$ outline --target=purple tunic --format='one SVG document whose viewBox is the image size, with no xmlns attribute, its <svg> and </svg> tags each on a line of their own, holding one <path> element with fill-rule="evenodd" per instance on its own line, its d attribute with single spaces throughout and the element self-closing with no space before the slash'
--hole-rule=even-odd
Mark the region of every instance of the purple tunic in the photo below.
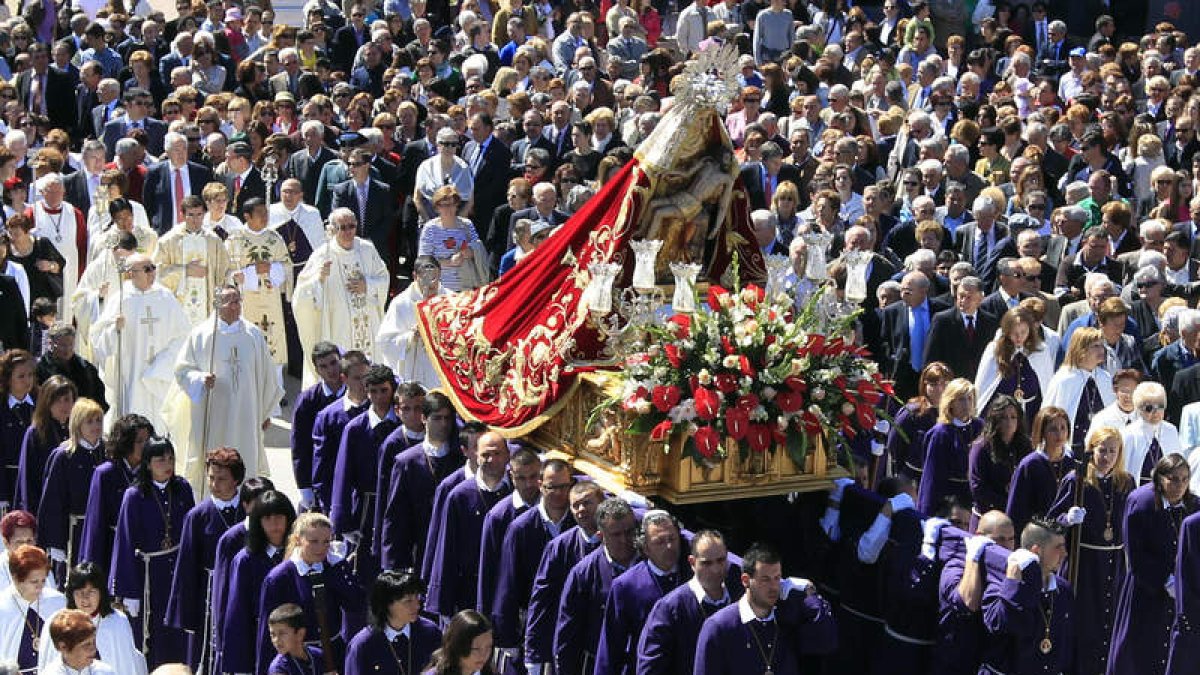
<svg viewBox="0 0 1200 675">
<path fill-rule="evenodd" d="M 1020 353 L 1014 353 L 1012 358 L 1014 370 L 1010 375 L 1002 377 L 998 382 L 995 391 L 984 409 L 988 408 L 998 395 L 1014 396 L 1018 388 L 1022 390 L 1022 397 L 1025 402 L 1022 406 L 1024 423 L 1027 429 L 1043 403 L 1042 399 L 1040 385 L 1037 375 L 1024 354 Z"/>
<path fill-rule="evenodd" d="M 1033 675 L 1037 673 L 1075 673 L 1074 598 L 1069 584 L 1061 577 L 1055 576 L 1056 589 L 1052 591 L 1043 590 L 1041 565 L 1031 564 L 1023 571 L 1021 580 L 1005 578 L 1001 582 L 989 581 L 982 600 L 983 622 L 990 638 L 984 656 L 984 663 L 1001 672 L 1013 675 Z M 1046 635 L 1046 618 L 1049 614 L 1049 638 L 1052 648 L 1045 654 L 1040 647 Z"/>
<path fill-rule="evenodd" d="M 624 675 L 633 675 L 636 665 L 636 650 L 641 631 L 652 608 L 657 601 L 691 577 L 691 569 L 683 565 L 666 575 L 656 575 L 644 559 L 613 581 L 606 602 L 603 622 L 597 647 L 595 673 L 599 675 L 617 674 Z"/>
<path fill-rule="evenodd" d="M 937 587 L 942 563 L 936 560 L 930 560 L 920 555 L 923 536 L 921 515 L 910 508 L 893 515 L 888 541 L 881 552 L 879 560 L 883 581 L 880 585 L 880 607 L 885 623 L 885 630 L 873 662 L 873 673 L 893 675 L 923 675 L 930 672 L 937 629 L 938 605 Z"/>
<path fill-rule="evenodd" d="M 263 584 L 267 576 L 282 560 L 282 549 L 273 559 L 264 552 L 253 553 L 244 548 L 234 556 L 230 564 L 228 588 L 225 594 L 225 605 L 222 611 L 223 623 L 219 624 L 221 652 L 221 672 L 234 673 L 264 673 L 274 651 L 258 652 L 261 646 L 255 638 L 259 634 L 260 606 Z"/>
<path fill-rule="evenodd" d="M 538 508 L 532 508 L 517 516 L 505 533 L 499 552 L 495 590 L 491 604 L 497 646 L 504 648 L 515 648 L 521 645 L 525 627 L 523 619 L 526 615 L 535 575 L 543 554 L 553 537 Z M 560 531 L 565 531 L 575 525 L 569 511 L 559 526 Z M 481 555 L 481 566 L 485 559 Z"/>
<path fill-rule="evenodd" d="M 511 523 L 520 515 L 531 510 L 529 503 L 523 503 L 519 508 L 514 506 L 513 499 L 515 493 L 509 493 L 486 514 L 481 532 L 477 577 L 476 610 L 490 618 L 494 617 L 495 611 L 494 601 L 500 569 L 497 563 L 500 558 L 503 539 Z"/>
<path fill-rule="evenodd" d="M 291 434 L 291 453 L 294 476 L 298 489 L 312 488 L 314 438 L 314 428 L 317 416 L 321 411 L 339 398 L 344 392 L 344 386 L 341 392 L 326 395 L 324 382 L 321 382 L 301 392 L 294 403 Z M 303 240 L 307 247 L 307 239 Z"/>
<path fill-rule="evenodd" d="M 267 619 L 271 611 L 286 603 L 296 603 L 304 610 L 308 623 L 306 630 L 306 639 L 313 644 L 320 644 L 321 637 L 313 591 L 312 581 L 301 575 L 295 563 L 290 560 L 285 560 L 270 571 L 263 582 L 258 618 L 258 635 L 260 659 L 271 652 Z M 366 604 L 366 594 L 356 580 L 348 564 L 344 560 L 331 565 L 326 564 L 322 575 L 325 585 L 325 623 L 331 632 L 344 627 L 343 614 L 361 612 Z M 339 664 L 344 653 L 346 638 L 344 631 L 340 634 L 329 636 L 329 641 L 335 652 L 334 663 Z"/>
<path fill-rule="evenodd" d="M 1099 487 L 1086 485 L 1083 494 L 1083 504 L 1087 512 L 1082 528 L 1075 599 L 1075 627 L 1078 669 L 1082 673 L 1102 673 L 1106 670 L 1118 592 L 1125 574 L 1124 537 L 1122 515 L 1125 511 L 1128 491 L 1117 490 L 1111 477 L 1099 478 Z M 1074 505 L 1077 475 L 1073 470 L 1061 483 L 1057 498 L 1047 515 L 1059 519 Z M 1079 528 L 1071 528 L 1071 536 L 1078 536 Z M 1111 527 L 1111 539 L 1106 539 L 1104 534 Z"/>
<path fill-rule="evenodd" d="M 961 548 L 959 554 L 946 560 L 941 572 L 938 585 L 939 609 L 937 643 L 933 653 L 933 667 L 931 671 L 937 675 L 977 675 L 981 649 L 984 642 L 984 628 L 980 612 L 969 610 L 958 591 L 965 569 Z"/>
<path fill-rule="evenodd" d="M 1168 665 L 1166 671 L 1168 675 L 1183 675 L 1194 672 L 1197 664 L 1200 660 L 1200 516 L 1193 514 L 1184 520 L 1181 530 L 1175 570 L 1176 582 L 1175 622 L 1172 631 Z"/>
<path fill-rule="evenodd" d="M 330 516 L 336 535 L 358 532 L 360 540 L 355 552 L 353 567 L 362 585 L 366 586 L 379 571 L 378 558 L 371 552 L 374 533 L 375 512 L 377 497 L 375 490 L 379 471 L 379 448 L 390 433 L 399 427 L 399 422 L 392 416 L 386 417 L 372 428 L 370 413 L 356 416 L 347 424 L 342 434 L 334 475 Z"/>
<path fill-rule="evenodd" d="M 493 493 L 482 490 L 475 479 L 462 482 L 452 490 L 446 499 L 440 531 L 431 529 L 430 534 L 436 541 L 430 573 L 426 606 L 428 610 L 443 616 L 452 616 L 462 609 L 475 609 L 478 583 L 479 556 L 483 523 L 488 511 L 510 493 L 511 487 L 506 479 Z"/>
<path fill-rule="evenodd" d="M 1160 675 L 1165 672 L 1169 650 L 1170 634 L 1175 615 L 1175 606 L 1165 587 L 1168 577 L 1174 572 L 1180 527 L 1184 519 L 1200 507 L 1200 502 L 1194 498 L 1186 499 L 1181 508 L 1169 509 L 1164 507 L 1152 484 L 1146 484 L 1133 490 L 1128 497 L 1124 520 L 1127 569 L 1118 600 L 1109 659 L 1109 674 L 1114 675 Z"/>
<path fill-rule="evenodd" d="M 210 608 L 214 606 L 210 583 L 215 580 L 215 564 L 218 541 L 227 530 L 246 517 L 239 503 L 223 512 L 209 496 L 186 514 L 178 551 L 170 599 L 168 603 L 166 621 L 168 625 L 188 632 L 188 659 L 194 669 L 198 667 L 202 655 L 209 648 L 204 639 L 213 640 Z"/>
<path fill-rule="evenodd" d="M 98 464 L 103 461 L 104 450 L 102 442 L 97 448 L 89 449 L 81 445 L 72 453 L 68 455 L 66 443 L 52 450 L 47 465 L 45 487 L 37 516 L 39 544 L 46 549 L 55 548 L 72 554 L 67 563 L 73 566 L 79 559 L 83 520 L 87 510 L 88 494 L 78 487 L 85 485 L 90 485 Z"/>
<path fill-rule="evenodd" d="M 44 442 L 39 436 L 36 427 L 30 426 L 27 430 L 21 444 L 14 508 L 24 510 L 37 515 L 42 493 L 46 464 L 51 451 L 68 439 L 68 431 L 65 425 L 60 425 L 52 420 Z"/>
<path fill-rule="evenodd" d="M 225 626 L 225 613 L 229 595 L 233 558 L 244 548 L 247 530 L 246 521 L 242 520 L 231 527 L 218 539 L 214 564 L 212 602 L 214 624 L 218 627 L 216 631 L 216 651 L 213 672 L 220 673 L 225 672 L 221 666 L 221 654 L 223 647 L 223 632 L 220 627 Z"/>
<path fill-rule="evenodd" d="M 387 569 L 415 569 L 423 559 L 433 506 L 434 494 L 439 482 L 463 465 L 465 458 L 461 453 L 451 450 L 441 457 L 429 457 L 419 443 L 398 453 L 387 471 L 382 470 L 390 465 L 381 463 L 380 481 L 382 506 L 377 512 L 377 529 L 382 564 Z M 395 445 L 400 444 L 394 433 L 384 444 L 385 455 Z"/>
<path fill-rule="evenodd" d="M 305 645 L 309 657 L 307 663 L 286 655 L 270 652 L 275 655 L 271 660 L 267 669 L 262 672 L 267 672 L 271 675 L 321 675 L 323 668 L 323 652 L 318 646 Z"/>
<path fill-rule="evenodd" d="M 433 652 L 441 646 L 442 634 L 436 624 L 420 616 L 410 627 L 410 636 L 402 641 L 404 648 L 399 650 L 394 644 L 390 644 L 383 630 L 370 626 L 362 629 L 351 640 L 348 647 L 344 675 L 404 675 L 416 673 L 429 664 Z"/>
<path fill-rule="evenodd" d="M 311 484 L 320 510 L 327 514 L 331 511 L 334 471 L 343 430 L 352 419 L 365 412 L 369 406 L 369 401 L 365 399 L 362 403 L 347 410 L 345 406 L 345 396 L 326 406 L 317 416 L 313 428 L 313 459 Z"/>
<path fill-rule="evenodd" d="M 608 596 L 613 580 L 626 571 L 610 561 L 603 546 L 581 559 L 570 571 L 563 586 L 554 636 L 553 655 L 556 675 L 586 675 L 592 671 L 605 613 Z"/>
<path fill-rule="evenodd" d="M 907 404 L 897 414 L 888 435 L 886 450 L 896 473 L 907 476 L 915 482 L 919 482 L 924 463 L 924 435 L 936 424 L 938 413 L 935 406 L 924 414 L 917 414 L 914 404 Z"/>
<path fill-rule="evenodd" d="M 647 617 L 637 645 L 636 662 L 636 675 L 668 675 L 693 673 L 696 647 L 701 627 L 705 619 L 725 605 L 712 603 L 701 604 L 690 586 L 685 583 L 670 592 L 654 604 Z M 727 587 L 731 602 L 736 603 L 745 590 L 740 584 Z"/>
<path fill-rule="evenodd" d="M 20 404 L 16 407 L 9 407 L 6 396 L 4 401 L 0 404 L 0 501 L 13 505 L 19 464 L 21 444 L 30 425 L 34 404 Z M 30 398 L 35 398 L 31 391 Z"/>
<path fill-rule="evenodd" d="M 970 446 L 982 429 L 983 421 L 977 418 L 962 426 L 951 423 L 938 423 L 925 436 L 924 463 L 918 493 L 917 510 L 930 515 L 936 512 L 944 498 L 954 494 L 967 503 L 970 499 L 968 480 L 968 462 Z"/>
<path fill-rule="evenodd" d="M 466 465 L 463 466 L 451 473 L 437 485 L 434 494 L 423 552 L 421 560 L 421 578 L 427 580 L 431 578 L 437 536 L 441 529 L 444 518 L 444 504 L 450 492 L 458 485 L 467 479 L 466 470 Z"/>
<path fill-rule="evenodd" d="M 1024 527 L 1034 516 L 1046 515 L 1053 504 L 1058 493 L 1058 486 L 1065 475 L 1075 469 L 1075 460 L 1070 456 L 1064 454 L 1058 462 L 1051 462 L 1046 455 L 1039 451 L 1034 451 L 1021 460 L 1013 474 L 1008 503 L 1005 511 L 1013 522 L 1018 538 Z"/>
<path fill-rule="evenodd" d="M 988 445 L 982 438 L 971 445 L 969 456 L 968 483 L 971 495 L 972 511 L 970 529 L 974 531 L 980 517 L 991 510 L 1004 511 L 1007 507 L 1010 486 L 1014 467 L 995 461 Z"/>
<path fill-rule="evenodd" d="M 536 571 L 530 595 L 525 627 L 525 659 L 527 663 L 548 664 L 554 660 L 554 641 L 560 601 L 566 578 L 575 565 L 599 547 L 599 536 L 590 541 L 579 526 L 575 526 L 550 541 L 542 555 Z"/>
<path fill-rule="evenodd" d="M 123 460 L 109 460 L 100 465 L 94 472 L 88 489 L 86 511 L 80 543 L 80 560 L 93 562 L 107 569 L 112 559 L 112 545 L 119 511 L 125 491 L 134 483 L 140 468 L 130 466 Z"/>
<path fill-rule="evenodd" d="M 151 485 L 145 494 L 135 485 L 126 490 L 119 512 L 109 577 L 112 592 L 116 597 L 136 600 L 143 603 L 137 621 L 133 621 L 135 641 L 141 638 L 141 626 L 149 621 L 149 649 L 146 653 L 148 666 L 152 669 L 164 663 L 175 662 L 185 653 L 186 646 L 182 631 L 164 624 L 175 565 L 177 546 L 182 536 L 185 516 L 194 505 L 193 491 L 189 483 L 178 475 L 169 481 L 165 490 Z M 163 550 L 168 536 L 173 547 Z M 149 603 L 143 601 L 148 595 Z"/>
<path fill-rule="evenodd" d="M 742 623 L 737 602 L 718 611 L 703 624 L 698 639 L 693 674 L 698 675 L 742 675 L 769 671 L 777 675 L 799 675 L 801 654 L 822 654 L 837 647 L 838 633 L 828 602 L 818 595 L 810 596 L 795 591 L 775 606 L 775 621 L 765 622 L 754 620 Z M 764 657 L 770 654 L 770 663 Z"/>
</svg>

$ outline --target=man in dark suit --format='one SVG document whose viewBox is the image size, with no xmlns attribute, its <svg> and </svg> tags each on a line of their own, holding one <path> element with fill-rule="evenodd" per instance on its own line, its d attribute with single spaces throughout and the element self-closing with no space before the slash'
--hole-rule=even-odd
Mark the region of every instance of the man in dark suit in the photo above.
<svg viewBox="0 0 1200 675">
<path fill-rule="evenodd" d="M 333 186 L 332 209 L 343 207 L 353 211 L 359 222 L 358 236 L 370 239 L 374 244 L 381 257 L 386 261 L 393 260 L 395 256 L 390 252 L 389 243 L 395 221 L 395 212 L 391 191 L 387 184 L 370 177 L 371 163 L 371 154 L 368 150 L 360 148 L 352 152 L 347 163 L 351 175 L 350 179 Z"/>
<path fill-rule="evenodd" d="M 957 376 L 973 380 L 986 345 L 994 338 L 999 323 L 997 317 L 980 310 L 983 299 L 982 282 L 977 277 L 968 276 L 959 281 L 955 301 L 955 307 L 939 312 L 933 317 L 925 352 L 925 362 L 940 361 L 946 363 Z"/>
<path fill-rule="evenodd" d="M 465 146 L 462 157 L 466 160 L 474 178 L 474 186 L 472 220 L 477 231 L 485 231 L 494 210 L 505 202 L 507 185 L 511 174 L 511 153 L 503 142 L 493 136 L 494 123 L 491 116 L 485 113 L 478 113 L 471 118 L 469 124 L 469 135 L 471 139 Z"/>
<path fill-rule="evenodd" d="M 367 12 L 365 7 L 360 4 L 356 4 L 351 7 L 349 23 L 336 31 L 333 36 L 331 60 L 334 70 L 340 70 L 349 75 L 352 70 L 352 66 L 356 53 L 361 46 L 370 40 L 370 32 L 365 23 Z"/>
<path fill-rule="evenodd" d="M 97 140 L 86 141 L 82 148 L 81 157 L 83 169 L 75 172 L 64 178 L 64 187 L 66 191 L 66 201 L 84 213 L 88 213 L 92 203 L 92 199 L 100 184 L 100 176 L 104 169 L 104 162 L 105 149 L 103 143 Z"/>
<path fill-rule="evenodd" d="M 318 180 L 322 167 L 338 156 L 324 144 L 324 124 L 319 120 L 307 120 L 301 126 L 301 132 L 304 148 L 290 155 L 284 169 L 284 178 L 294 178 L 300 181 L 303 189 L 304 203 L 315 205 Z"/>
<path fill-rule="evenodd" d="M 80 68 L 80 81 L 75 88 L 76 99 L 74 137 L 78 139 L 94 137 L 96 133 L 94 122 L 93 110 L 100 102 L 98 95 L 98 85 L 102 78 L 102 69 L 98 61 L 87 61 Z"/>
<path fill-rule="evenodd" d="M 167 130 L 167 124 L 160 120 L 148 116 L 153 104 L 153 99 L 150 93 L 144 89 L 134 87 L 127 90 L 124 97 L 126 116 L 120 119 L 113 120 L 106 124 L 103 133 L 103 139 L 107 152 L 106 158 L 111 161 L 114 155 L 117 141 L 127 136 L 130 131 L 137 129 L 143 129 L 147 136 L 146 151 L 152 156 L 156 157 L 162 154 L 164 138 Z"/>
<path fill-rule="evenodd" d="M 183 202 L 186 197 L 192 195 L 200 196 L 204 187 L 214 180 L 212 171 L 204 165 L 188 160 L 188 145 L 186 137 L 176 132 L 172 132 L 167 135 L 165 142 L 167 159 L 151 166 L 147 173 L 143 204 L 153 229 L 161 235 L 166 234 L 177 224 L 183 222 Z"/>
<path fill-rule="evenodd" d="M 1184 405 L 1193 402 L 1200 401 L 1200 364 L 1196 364 L 1179 371 L 1175 374 L 1172 384 L 1167 388 L 1170 393 L 1168 398 L 1166 416 L 1169 421 L 1178 426 L 1181 421 L 1181 412 Z"/>
<path fill-rule="evenodd" d="M 998 286 L 996 291 L 983 298 L 981 302 L 981 311 L 999 319 L 1010 309 L 1016 306 L 1022 300 L 1030 296 L 1024 291 L 1027 287 L 1023 269 L 1017 264 L 1018 259 L 1014 257 L 1005 257 L 999 259 L 996 264 L 998 279 Z"/>
<path fill-rule="evenodd" d="M 50 119 L 51 126 L 68 130 L 74 128 L 76 107 L 73 87 L 69 76 L 56 69 L 50 67 L 50 58 L 47 45 L 35 43 L 28 48 L 32 68 L 18 74 L 15 84 L 17 98 L 28 111 L 45 115 Z"/>
<path fill-rule="evenodd" d="M 1101 227 L 1092 227 L 1085 231 L 1082 236 L 1079 253 L 1071 260 L 1064 259 L 1059 267 L 1056 282 L 1056 291 L 1069 296 L 1071 301 L 1085 298 L 1084 282 L 1087 275 L 1092 272 L 1105 274 L 1116 286 L 1124 282 L 1124 268 L 1119 261 L 1107 255 L 1110 242 L 1106 231 Z"/>
<path fill-rule="evenodd" d="M 545 127 L 543 134 L 553 147 L 552 157 L 555 163 L 560 163 L 565 155 L 574 149 L 571 127 L 573 112 L 570 104 L 565 101 L 555 101 L 551 106 L 550 111 L 551 117 L 550 124 Z"/>
<path fill-rule="evenodd" d="M 520 175 L 524 170 L 525 153 L 531 148 L 542 148 L 548 152 L 553 165 L 555 153 L 555 145 L 542 135 L 545 124 L 544 118 L 538 110 L 529 110 L 522 116 L 522 125 L 525 136 L 514 142 L 511 148 L 512 158 L 511 170 L 513 174 Z M 553 170 L 555 166 L 549 166 L 547 170 Z"/>
<path fill-rule="evenodd" d="M 1048 24 L 1049 38 L 1037 55 L 1036 67 L 1039 75 L 1052 77 L 1056 79 L 1069 70 L 1068 56 L 1072 47 L 1067 38 L 1067 28 L 1065 23 L 1055 19 Z"/>
<path fill-rule="evenodd" d="M 740 174 L 748 196 L 752 210 L 771 208 L 771 200 L 780 182 L 789 181 L 799 185 L 799 175 L 795 166 L 783 162 L 784 153 L 780 147 L 773 142 L 768 141 L 761 146 L 762 161 L 748 163 L 741 168 Z"/>
<path fill-rule="evenodd" d="M 995 254 L 1001 241 L 1008 236 L 1008 229 L 1004 224 L 997 222 L 999 208 L 993 199 L 984 194 L 974 200 L 972 212 L 976 221 L 962 225 L 955 230 L 955 248 L 963 260 L 971 263 L 975 268 L 976 274 L 984 283 L 985 290 L 989 290 L 995 286 L 996 278 L 995 264 L 996 260 Z"/>
<path fill-rule="evenodd" d="M 258 168 L 252 164 L 252 149 L 249 143 L 240 141 L 229 145 L 226 150 L 226 166 L 229 172 L 222 178 L 230 195 L 228 213 L 240 215 L 246 201 L 252 198 L 266 199 L 266 188 Z"/>
<path fill-rule="evenodd" d="M 901 301 L 880 310 L 881 325 L 879 339 L 874 351 L 877 356 L 883 374 L 894 381 L 896 394 L 902 400 L 907 400 L 916 394 L 920 372 L 925 364 L 924 354 L 932 317 L 948 307 L 928 297 L 930 282 L 925 273 L 913 271 L 906 274 L 901 282 Z"/>
</svg>

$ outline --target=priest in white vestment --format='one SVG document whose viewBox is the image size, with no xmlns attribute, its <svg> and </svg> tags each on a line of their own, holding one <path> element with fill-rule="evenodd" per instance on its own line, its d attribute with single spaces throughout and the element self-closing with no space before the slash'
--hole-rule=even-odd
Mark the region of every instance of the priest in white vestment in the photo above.
<svg viewBox="0 0 1200 675">
<path fill-rule="evenodd" d="M 324 223 L 319 211 L 314 207 L 303 203 L 303 188 L 300 181 L 290 177 L 282 182 L 280 190 L 281 201 L 269 205 L 269 227 L 283 237 L 294 266 L 294 272 L 297 276 L 302 270 L 304 264 L 314 251 L 328 240 Z"/>
<path fill-rule="evenodd" d="M 200 196 L 188 195 L 183 201 L 184 221 L 174 227 L 160 240 L 154 257 L 158 265 L 161 282 L 172 291 L 180 302 L 192 326 L 201 325 L 211 314 L 211 300 L 215 291 L 228 279 L 230 260 L 224 242 L 213 232 L 203 227 L 206 208 Z"/>
<path fill-rule="evenodd" d="M 69 301 L 72 307 L 79 335 L 89 336 L 91 327 L 100 317 L 107 302 L 118 295 L 123 281 L 123 272 L 126 259 L 136 252 L 137 240 L 130 232 L 115 240 L 110 248 L 100 253 L 87 267 Z M 79 340 L 79 352 L 86 360 L 94 361 L 94 355 L 90 340 Z"/>
<path fill-rule="evenodd" d="M 354 236 L 358 227 L 356 215 L 348 208 L 337 208 L 330 216 L 331 239 L 314 252 L 297 279 L 293 299 L 293 306 L 304 353 L 310 353 L 317 342 L 324 340 L 337 344 L 344 350 L 359 350 L 375 361 L 375 339 L 383 316 L 389 281 L 386 266 L 370 240 Z M 310 361 L 305 361 L 304 387 L 310 386 L 319 381 Z"/>
<path fill-rule="evenodd" d="M 377 355 L 381 363 L 392 368 L 401 382 L 418 382 L 428 390 L 441 386 L 440 378 L 429 357 L 418 328 L 417 305 L 424 300 L 441 295 L 451 295 L 450 291 L 440 284 L 440 265 L 434 256 L 418 256 L 414 264 L 415 282 L 404 291 L 393 298 L 377 333 L 376 342 Z"/>
<path fill-rule="evenodd" d="M 156 267 L 149 257 L 142 254 L 134 254 L 127 257 L 126 264 L 130 279 L 124 283 L 118 296 L 107 302 L 98 320 L 91 326 L 90 337 L 97 364 L 106 387 L 106 398 L 111 406 L 105 418 L 106 427 L 125 413 L 137 413 L 147 417 L 161 434 L 169 431 L 160 412 L 161 405 L 174 378 L 174 365 L 180 346 L 191 327 L 178 301 L 170 291 L 156 282 Z"/>
<path fill-rule="evenodd" d="M 216 316 L 193 329 L 184 344 L 175 366 L 175 381 L 178 388 L 169 395 L 165 409 L 179 438 L 186 438 L 177 454 L 177 471 L 189 480 L 202 499 L 206 491 L 205 460 L 208 449 L 231 446 L 239 451 L 245 464 L 247 476 L 265 476 L 270 474 L 264 451 L 263 432 L 284 392 L 276 377 L 273 361 L 265 336 L 259 328 L 242 317 L 242 294 L 235 286 L 226 286 L 218 290 L 216 298 Z"/>
<path fill-rule="evenodd" d="M 62 176 L 57 173 L 49 173 L 35 181 L 41 198 L 25 210 L 33 225 L 32 235 L 49 239 L 66 261 L 62 268 L 63 288 L 62 298 L 72 297 L 82 269 L 87 265 L 87 235 L 82 213 L 72 205 L 64 201 L 65 191 Z M 70 323 L 73 315 L 70 301 L 64 303 L 58 320 Z"/>
<path fill-rule="evenodd" d="M 93 235 L 89 229 L 88 264 L 104 250 L 111 247 L 122 232 L 130 232 L 136 237 L 138 244 L 137 248 L 138 252 L 154 257 L 159 235 L 146 223 L 137 222 L 136 211 L 141 208 L 144 215 L 144 208 L 138 203 L 122 197 L 106 201 L 104 206 L 108 211 L 110 222 L 106 228 Z M 93 211 L 100 205 L 93 205 Z"/>
</svg>

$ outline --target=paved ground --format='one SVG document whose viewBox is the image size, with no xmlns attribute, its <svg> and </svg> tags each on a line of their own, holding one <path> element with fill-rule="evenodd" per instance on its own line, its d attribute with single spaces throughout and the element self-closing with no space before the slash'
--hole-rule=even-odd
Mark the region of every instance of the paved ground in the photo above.
<svg viewBox="0 0 1200 675">
<path fill-rule="evenodd" d="M 290 435 L 292 410 L 290 406 L 283 409 L 280 417 L 274 418 L 272 424 L 265 433 L 266 451 L 271 478 L 277 488 L 289 496 L 294 503 L 298 502 L 299 494 L 292 472 L 290 449 Z M 285 377 L 286 398 L 290 404 L 294 402 L 300 390 L 300 382 L 293 378 Z"/>
</svg>

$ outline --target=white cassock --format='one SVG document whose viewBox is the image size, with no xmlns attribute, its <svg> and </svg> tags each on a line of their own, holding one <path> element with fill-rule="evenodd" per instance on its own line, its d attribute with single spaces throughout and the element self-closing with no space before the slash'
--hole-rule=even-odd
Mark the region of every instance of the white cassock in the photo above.
<svg viewBox="0 0 1200 675">
<path fill-rule="evenodd" d="M 1124 447 L 1125 468 L 1133 477 L 1136 484 L 1141 485 L 1142 467 L 1153 440 L 1157 437 L 1163 458 L 1175 452 L 1186 456 L 1182 450 L 1178 430 L 1173 424 L 1165 421 L 1157 425 L 1152 425 L 1140 418 L 1120 430 Z"/>
<path fill-rule="evenodd" d="M 190 330 L 173 369 L 175 384 L 164 406 L 164 414 L 177 438 L 186 439 L 185 449 L 176 453 L 177 472 L 187 478 L 203 499 L 206 484 L 204 463 L 207 451 L 217 447 L 228 446 L 239 450 L 249 476 L 267 475 L 268 467 L 264 452 L 262 423 L 268 418 L 284 393 L 278 382 L 266 338 L 258 327 L 240 318 L 230 325 L 218 320 L 215 343 L 212 318 Z M 215 374 L 215 385 L 210 391 L 204 387 L 204 375 L 207 371 Z M 206 420 L 209 433 L 204 434 Z"/>
<path fill-rule="evenodd" d="M 1044 407 L 1055 406 L 1064 409 L 1069 419 L 1068 434 L 1074 429 L 1075 418 L 1085 385 L 1089 377 L 1094 378 L 1102 403 L 1106 407 L 1116 401 L 1112 385 L 1112 376 L 1102 367 L 1098 367 L 1090 373 L 1081 369 L 1063 366 L 1056 371 L 1043 395 Z"/>
<path fill-rule="evenodd" d="M 421 384 L 428 390 L 441 386 L 441 380 L 429 357 L 418 329 L 417 316 L 417 304 L 424 299 L 418 288 L 418 284 L 414 283 L 393 299 L 383 319 L 376 336 L 376 354 L 382 363 L 392 368 L 401 382 L 415 381 Z M 453 294 L 439 284 L 436 295 L 443 296 Z"/>
<path fill-rule="evenodd" d="M 112 406 L 106 417 L 106 426 L 125 413 L 138 413 L 148 418 L 159 434 L 170 431 L 160 413 L 160 408 L 174 378 L 174 367 L 179 348 L 191 327 L 181 306 L 170 290 L 157 283 L 145 291 L 138 291 L 131 281 L 123 283 L 123 295 L 106 302 L 99 319 L 91 326 L 90 336 L 96 360 L 106 386 L 106 397 Z M 123 313 L 126 318 L 125 331 L 116 331 L 116 318 Z"/>
<path fill-rule="evenodd" d="M 323 340 L 331 341 L 346 351 L 359 350 L 375 361 L 375 340 L 383 316 L 389 281 L 387 268 L 372 243 L 357 237 L 350 249 L 344 249 L 334 238 L 316 249 L 297 279 L 293 296 L 293 304 L 298 330 L 305 354 L 309 354 L 316 343 Z M 317 376 L 309 359 L 305 359 L 304 387 L 317 383 Z M 354 278 L 362 278 L 366 283 L 366 293 L 351 294 L 346 286 Z M 327 260 L 332 261 L 330 273 L 323 283 L 320 278 L 322 267 Z"/>
<path fill-rule="evenodd" d="M 310 248 L 313 252 L 328 240 L 323 221 L 318 210 L 314 207 L 300 203 L 296 209 L 289 211 L 283 203 L 277 202 L 270 205 L 268 227 L 276 230 L 289 220 L 294 220 L 306 236 Z"/>
<path fill-rule="evenodd" d="M 1002 379 L 995 356 L 996 341 L 987 344 L 979 362 L 975 379 L 977 393 L 977 413 L 982 415 Z M 1022 347 L 1017 350 L 1025 355 L 1036 375 L 1043 399 L 1054 374 L 1055 352 L 1050 350 L 1044 345 L 1036 352 L 1030 353 Z"/>
<path fill-rule="evenodd" d="M 98 320 L 106 303 L 112 298 L 117 296 L 122 280 L 118 258 L 110 248 L 103 252 L 89 263 L 70 300 L 79 335 L 88 337 L 91 325 Z M 94 354 L 90 340 L 77 340 L 77 351 L 86 359 L 92 362 Z"/>
<path fill-rule="evenodd" d="M 10 661 L 16 663 L 22 637 L 27 628 L 27 612 L 31 607 L 44 620 L 48 620 L 52 615 L 65 608 L 66 604 L 65 596 L 47 585 L 40 594 L 39 598 L 32 603 L 26 601 L 17 594 L 15 587 L 11 587 L 0 593 L 0 661 Z"/>
<path fill-rule="evenodd" d="M 80 275 L 81 256 L 80 245 L 77 239 L 80 235 L 86 236 L 86 232 L 78 231 L 82 226 L 82 217 L 74 207 L 64 201 L 57 213 L 49 213 L 45 204 L 40 199 L 30 207 L 32 213 L 33 235 L 45 238 L 53 244 L 66 261 L 62 268 L 63 286 L 63 298 L 71 298 Z M 57 319 L 70 324 L 72 317 L 70 301 L 63 303 L 62 313 Z"/>
<path fill-rule="evenodd" d="M 144 655 L 139 651 L 135 642 L 129 620 L 122 612 L 115 610 L 105 616 L 93 616 L 92 620 L 97 629 L 96 642 L 99 663 L 92 663 L 92 673 L 115 672 L 124 675 L 147 675 L 147 666 Z M 61 655 L 50 639 L 49 631 L 50 621 L 47 621 L 43 628 L 39 654 L 39 665 L 42 673 L 66 673 L 71 672 L 66 670 L 55 670 L 62 664 Z M 99 664 L 108 667 L 107 671 L 97 667 Z"/>
<path fill-rule="evenodd" d="M 103 661 L 95 660 L 91 662 L 87 668 L 82 671 L 77 671 L 69 668 L 60 660 L 39 670 L 42 675 L 102 675 L 115 674 L 119 672 L 123 675 L 126 673 L 132 673 L 135 671 L 118 671 Z"/>
</svg>

